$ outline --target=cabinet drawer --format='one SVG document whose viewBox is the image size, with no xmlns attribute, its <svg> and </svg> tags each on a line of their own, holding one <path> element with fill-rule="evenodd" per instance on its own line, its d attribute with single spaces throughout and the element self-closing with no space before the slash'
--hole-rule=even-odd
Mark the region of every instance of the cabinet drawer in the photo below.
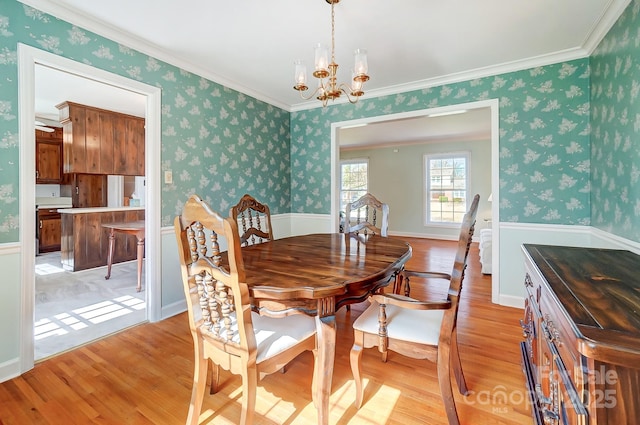
<svg viewBox="0 0 640 425">
<path fill-rule="evenodd" d="M 542 313 L 542 322 L 546 331 L 543 337 L 549 340 L 553 344 L 564 364 L 571 379 L 577 386 L 581 386 L 584 381 L 580 354 L 577 349 L 577 339 L 575 331 L 573 330 L 562 309 L 556 302 L 548 291 L 542 289 L 540 300 L 540 306 Z M 583 388 L 577 388 L 581 391 Z"/>
<path fill-rule="evenodd" d="M 60 218 L 60 213 L 58 212 L 58 208 L 49 208 L 51 209 L 45 208 L 39 208 L 38 211 L 38 216 L 41 218 Z"/>
</svg>

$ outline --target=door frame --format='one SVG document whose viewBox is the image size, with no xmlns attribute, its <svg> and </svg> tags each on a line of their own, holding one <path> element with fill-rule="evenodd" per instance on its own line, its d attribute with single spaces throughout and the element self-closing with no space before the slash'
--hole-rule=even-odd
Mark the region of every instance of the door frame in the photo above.
<svg viewBox="0 0 640 425">
<path fill-rule="evenodd" d="M 145 239 L 146 258 L 145 265 L 145 294 L 147 309 L 147 320 L 154 322 L 161 319 L 161 262 L 157 260 L 161 254 L 161 182 L 160 178 L 161 150 L 161 89 L 153 86 L 118 75 L 20 43 L 18 43 L 19 152 L 20 168 L 19 186 L 20 202 L 21 286 L 20 324 L 20 374 L 34 367 L 35 255 L 35 162 L 35 69 L 35 65 L 42 65 L 85 78 L 137 93 L 146 96 L 145 129 L 145 176 L 146 180 Z"/>
<path fill-rule="evenodd" d="M 490 108 L 491 126 L 491 180 L 492 200 L 491 204 L 492 234 L 492 302 L 498 304 L 500 303 L 500 270 L 499 266 L 500 238 L 499 207 L 500 196 L 499 190 L 499 98 L 484 100 L 394 114 L 374 116 L 365 118 L 338 122 L 332 122 L 331 127 L 331 226 L 331 232 L 339 232 L 339 219 L 338 214 L 340 190 L 340 149 L 339 130 L 344 127 L 352 127 L 358 125 L 383 122 L 425 116 L 432 114 L 446 113 L 463 109 Z"/>
</svg>

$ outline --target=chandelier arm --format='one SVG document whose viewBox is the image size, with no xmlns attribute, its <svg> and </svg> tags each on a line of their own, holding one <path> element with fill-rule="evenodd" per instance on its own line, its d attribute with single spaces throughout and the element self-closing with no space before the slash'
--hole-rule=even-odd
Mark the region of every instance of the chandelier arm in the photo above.
<svg viewBox="0 0 640 425">
<path fill-rule="evenodd" d="M 299 89 L 300 97 L 304 100 L 309 100 L 311 99 L 320 93 L 320 92 L 325 90 L 324 88 L 324 84 L 322 84 L 316 88 L 308 97 L 303 95 L 303 91 L 300 91 Z"/>
<path fill-rule="evenodd" d="M 348 86 L 344 83 L 340 84 L 339 89 L 342 93 L 344 93 L 349 102 L 349 103 L 354 104 L 358 102 L 360 96 L 361 96 L 365 93 L 361 91 L 355 93 L 350 89 L 352 88 Z"/>
</svg>

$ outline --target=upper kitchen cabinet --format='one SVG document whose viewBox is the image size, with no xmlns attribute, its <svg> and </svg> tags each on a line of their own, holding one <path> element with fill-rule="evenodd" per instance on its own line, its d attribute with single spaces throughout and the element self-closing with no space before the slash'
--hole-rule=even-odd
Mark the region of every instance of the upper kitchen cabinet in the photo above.
<svg viewBox="0 0 640 425">
<path fill-rule="evenodd" d="M 143 176 L 145 172 L 144 165 L 144 129 L 145 119 L 70 102 L 65 102 L 57 106 L 60 112 L 60 120 L 64 130 L 63 145 L 64 173 L 135 175 Z"/>
<path fill-rule="evenodd" d="M 62 128 L 52 128 L 53 132 L 47 132 L 40 130 L 35 130 L 36 150 L 36 184 L 61 184 L 63 177 L 63 168 L 62 164 L 63 160 L 62 151 L 63 135 Z"/>
<path fill-rule="evenodd" d="M 141 118 L 118 114 L 114 118 L 114 140 L 113 147 L 114 171 L 112 174 L 120 175 L 141 176 L 145 176 L 145 120 Z"/>
</svg>

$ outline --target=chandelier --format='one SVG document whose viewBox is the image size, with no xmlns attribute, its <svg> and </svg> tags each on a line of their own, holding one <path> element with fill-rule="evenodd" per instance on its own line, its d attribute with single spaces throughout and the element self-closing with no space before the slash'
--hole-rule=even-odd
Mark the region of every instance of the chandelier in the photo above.
<svg viewBox="0 0 640 425">
<path fill-rule="evenodd" d="M 295 60 L 295 84 L 293 88 L 298 91 L 304 100 L 308 100 L 315 96 L 319 100 L 322 102 L 323 107 L 327 106 L 328 100 L 334 100 L 345 94 L 350 103 L 356 103 L 360 97 L 365 93 L 362 89 L 365 82 L 369 80 L 366 50 L 360 49 L 355 50 L 354 54 L 355 64 L 352 74 L 352 78 L 351 85 L 337 82 L 337 73 L 338 65 L 335 61 L 335 39 L 334 6 L 341 0 L 326 0 L 331 6 L 331 62 L 328 61 L 328 48 L 320 43 L 315 46 L 315 69 L 312 75 L 318 79 L 318 87 L 312 94 L 306 97 L 302 93 L 308 89 L 307 82 L 306 66 L 302 60 Z"/>
</svg>

